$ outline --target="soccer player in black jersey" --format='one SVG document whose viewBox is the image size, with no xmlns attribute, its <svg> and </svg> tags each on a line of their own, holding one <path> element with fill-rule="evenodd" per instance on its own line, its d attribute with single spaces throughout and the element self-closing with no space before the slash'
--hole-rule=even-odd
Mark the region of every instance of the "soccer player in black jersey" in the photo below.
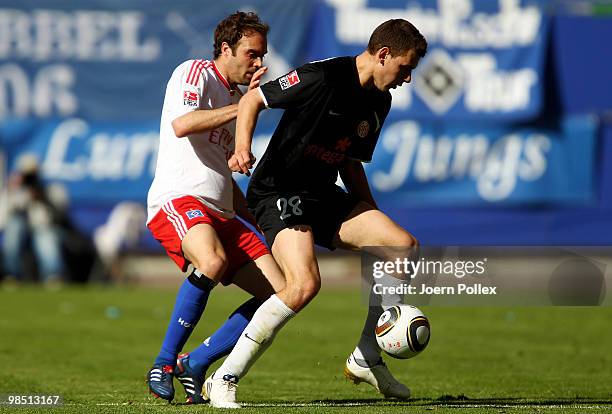
<svg viewBox="0 0 612 414">
<path fill-rule="evenodd" d="M 247 194 L 249 208 L 254 215 L 287 279 L 286 288 L 275 295 L 287 306 L 297 313 L 319 292 L 321 281 L 314 249 L 315 244 L 331 249 L 361 250 L 367 246 L 402 246 L 408 249 L 417 247 L 417 240 L 376 207 L 361 163 L 370 161 L 383 124 L 392 104 L 390 90 L 410 81 L 412 72 L 427 50 L 426 40 L 412 24 L 401 18 L 382 23 L 372 34 L 367 49 L 357 57 L 340 57 L 306 64 L 280 78 L 248 92 L 240 101 L 237 120 L 235 153 L 228 163 L 231 169 L 248 175 L 255 160 L 251 153 L 251 142 L 259 112 L 265 107 L 286 109 L 265 153 L 254 172 Z M 212 402 L 235 401 L 235 384 L 268 345 L 285 321 L 277 303 L 268 301 L 260 307 L 225 363 L 205 383 Z M 375 322 L 384 309 L 380 306 L 371 306 L 359 343 L 347 360 L 345 375 L 356 382 L 368 382 L 387 397 L 409 398 L 410 390 L 393 377 L 382 361 L 374 335 Z M 339 173 L 348 191 L 335 185 Z"/>
</svg>

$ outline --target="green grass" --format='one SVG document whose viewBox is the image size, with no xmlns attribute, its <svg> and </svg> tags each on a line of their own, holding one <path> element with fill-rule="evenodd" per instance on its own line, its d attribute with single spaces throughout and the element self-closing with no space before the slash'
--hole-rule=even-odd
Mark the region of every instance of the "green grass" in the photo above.
<svg viewBox="0 0 612 414">
<path fill-rule="evenodd" d="M 357 413 L 396 413 L 432 411 L 439 413 L 521 413 L 534 412 L 575 413 L 612 411 L 612 308 L 423 308 L 432 324 L 432 338 L 427 350 L 415 359 L 404 361 L 386 359 L 392 371 L 412 389 L 414 399 L 408 402 L 392 402 L 381 399 L 369 386 L 349 384 L 342 376 L 343 362 L 358 340 L 366 309 L 361 303 L 357 289 L 324 289 L 317 299 L 285 328 L 267 353 L 240 383 L 239 398 L 250 405 L 242 412 Z M 215 411 L 210 408 L 166 404 L 147 395 L 144 376 L 157 352 L 173 305 L 174 290 L 92 287 L 85 289 L 72 288 L 51 292 L 29 287 L 10 292 L 0 290 L 0 394 L 58 394 L 64 397 L 64 406 L 54 412 L 87 413 L 121 412 L 186 413 Z M 191 349 L 212 332 L 246 296 L 236 289 L 216 288 L 203 318 L 186 348 Z M 0 412 L 44 412 L 50 409 L 17 409 L 0 407 Z M 182 390 L 177 382 L 177 395 L 182 402 Z"/>
</svg>

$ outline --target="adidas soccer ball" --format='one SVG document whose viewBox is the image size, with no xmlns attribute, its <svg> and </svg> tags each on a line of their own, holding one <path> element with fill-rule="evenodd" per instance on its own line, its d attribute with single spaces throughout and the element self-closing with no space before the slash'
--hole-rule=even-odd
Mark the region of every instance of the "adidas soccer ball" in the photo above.
<svg viewBox="0 0 612 414">
<path fill-rule="evenodd" d="M 375 331 L 376 339 L 378 344 L 386 353 L 395 358 L 402 359 L 408 359 L 417 355 L 425 349 L 430 339 L 430 327 L 428 319 L 425 316 L 418 308 L 408 305 L 399 305 L 388 309 L 379 317 Z"/>
</svg>

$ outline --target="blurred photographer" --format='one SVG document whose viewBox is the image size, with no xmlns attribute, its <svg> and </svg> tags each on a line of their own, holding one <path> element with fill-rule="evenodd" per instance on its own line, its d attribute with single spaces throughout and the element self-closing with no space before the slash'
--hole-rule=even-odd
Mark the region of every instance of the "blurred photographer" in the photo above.
<svg viewBox="0 0 612 414">
<path fill-rule="evenodd" d="M 39 167 L 37 158 L 30 154 L 23 154 L 17 162 L 17 168 L 8 178 L 8 211 L 2 248 L 3 261 L 8 280 L 23 281 L 26 275 L 23 264 L 27 251 L 31 249 L 37 268 L 39 280 L 49 286 L 60 285 L 65 277 L 65 260 L 62 253 L 62 244 L 61 225 L 66 219 L 67 196 L 63 187 L 58 184 L 45 185 L 39 174 Z"/>
</svg>

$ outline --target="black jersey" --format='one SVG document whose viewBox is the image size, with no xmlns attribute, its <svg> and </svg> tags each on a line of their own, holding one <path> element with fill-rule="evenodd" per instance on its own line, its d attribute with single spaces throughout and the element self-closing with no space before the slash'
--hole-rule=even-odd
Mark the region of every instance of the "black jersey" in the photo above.
<svg viewBox="0 0 612 414">
<path fill-rule="evenodd" d="M 254 172 L 249 184 L 249 197 L 260 197 L 289 190 L 294 191 L 319 192 L 333 188 L 337 179 L 339 165 L 347 158 L 370 162 L 383 123 L 390 109 L 391 94 L 377 89 L 365 89 L 360 85 L 355 57 L 340 57 L 306 64 L 286 75 L 261 86 L 260 90 L 267 107 L 285 109 L 268 147 Z"/>
</svg>

